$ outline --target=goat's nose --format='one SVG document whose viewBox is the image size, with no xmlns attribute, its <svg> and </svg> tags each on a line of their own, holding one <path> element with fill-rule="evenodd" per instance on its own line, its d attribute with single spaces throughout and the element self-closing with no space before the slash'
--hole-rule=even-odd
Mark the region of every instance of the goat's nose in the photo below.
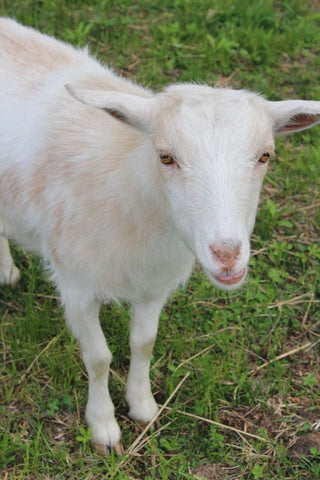
<svg viewBox="0 0 320 480">
<path fill-rule="evenodd" d="M 217 261 L 227 268 L 232 268 L 234 265 L 236 258 L 238 255 L 240 251 L 240 246 L 239 246 L 232 248 L 224 246 L 212 245 L 210 245 L 210 249 L 212 253 L 213 257 L 214 260 Z"/>
</svg>

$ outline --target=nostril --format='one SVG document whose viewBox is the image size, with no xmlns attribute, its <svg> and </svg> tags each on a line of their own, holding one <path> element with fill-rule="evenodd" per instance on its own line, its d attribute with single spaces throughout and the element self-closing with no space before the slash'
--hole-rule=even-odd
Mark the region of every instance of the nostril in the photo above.
<svg viewBox="0 0 320 480">
<path fill-rule="evenodd" d="M 240 251 L 240 246 L 238 246 L 234 248 L 217 246 L 218 245 L 212 245 L 209 247 L 212 253 L 213 257 L 215 261 L 218 261 L 224 265 L 224 266 L 229 267 L 233 264 L 237 256 L 239 255 Z"/>
</svg>

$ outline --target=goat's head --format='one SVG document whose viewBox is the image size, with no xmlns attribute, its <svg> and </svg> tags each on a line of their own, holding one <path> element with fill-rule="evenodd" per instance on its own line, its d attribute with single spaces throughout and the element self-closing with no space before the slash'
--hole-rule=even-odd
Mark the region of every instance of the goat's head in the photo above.
<svg viewBox="0 0 320 480">
<path fill-rule="evenodd" d="M 159 184 L 175 227 L 187 246 L 194 252 L 210 279 L 218 288 L 230 290 L 239 287 L 245 280 L 250 250 L 250 236 L 253 229 L 262 181 L 266 173 L 269 159 L 274 153 L 274 136 L 293 132 L 311 127 L 320 121 L 320 102 L 292 100 L 279 102 L 271 102 L 254 93 L 196 85 L 184 84 L 170 86 L 162 93 L 146 98 L 134 96 L 126 93 L 82 90 L 67 86 L 71 94 L 88 105 L 106 110 L 109 114 L 143 132 L 152 140 L 160 179 Z"/>
</svg>

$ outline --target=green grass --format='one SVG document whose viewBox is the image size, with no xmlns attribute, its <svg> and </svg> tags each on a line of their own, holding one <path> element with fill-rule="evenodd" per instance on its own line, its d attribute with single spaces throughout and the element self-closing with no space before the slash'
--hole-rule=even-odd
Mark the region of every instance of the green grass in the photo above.
<svg viewBox="0 0 320 480">
<path fill-rule="evenodd" d="M 320 416 L 319 401 L 319 347 L 320 212 L 319 177 L 320 127 L 285 139 L 277 139 L 277 157 L 272 163 L 265 185 L 252 243 L 251 274 L 241 291 L 228 294 L 215 290 L 198 267 L 184 290 L 179 291 L 169 301 L 162 314 L 151 374 L 157 401 L 163 405 L 183 377 L 190 374 L 161 416 L 159 425 L 136 456 L 100 458 L 92 450 L 84 419 L 87 390 L 87 379 L 76 344 L 66 329 L 56 293 L 46 279 L 38 259 L 15 249 L 15 260 L 22 272 L 22 279 L 14 292 L 2 287 L 0 296 L 1 382 L 0 407 L 0 479 L 97 479 L 101 478 L 134 479 L 192 479 L 202 475 L 206 478 L 259 480 L 316 479 L 320 478 L 319 445 L 310 440 Z M 319 13 L 315 3 L 302 0 L 281 1 L 217 0 L 92 1 L 58 0 L 1 0 L 0 13 L 77 45 L 90 44 L 91 49 L 100 59 L 113 66 L 124 75 L 155 89 L 175 81 L 199 81 L 259 91 L 271 99 L 294 98 L 320 99 Z M 127 416 L 123 385 L 129 362 L 128 333 L 128 312 L 125 306 L 109 305 L 102 310 L 101 319 L 114 359 L 110 388 L 126 448 L 132 444 L 140 430 Z M 195 416 L 215 421 L 261 437 L 264 441 L 218 427 Z M 306 441 L 305 455 L 297 457 L 290 446 L 297 437 Z M 263 363 L 301 347 L 298 351 L 258 369 Z"/>
</svg>

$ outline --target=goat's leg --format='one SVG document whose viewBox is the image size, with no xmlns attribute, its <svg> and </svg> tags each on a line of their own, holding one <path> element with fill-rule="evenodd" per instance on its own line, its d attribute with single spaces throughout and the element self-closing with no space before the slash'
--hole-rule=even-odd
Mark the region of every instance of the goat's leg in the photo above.
<svg viewBox="0 0 320 480">
<path fill-rule="evenodd" d="M 150 421 L 158 411 L 158 407 L 152 394 L 149 376 L 149 371 L 152 352 L 157 332 L 159 315 L 164 302 L 163 298 L 147 303 L 132 305 L 130 332 L 131 359 L 126 390 L 126 399 L 130 407 L 129 414 L 132 418 L 141 422 L 146 423 Z"/>
<path fill-rule="evenodd" d="M 0 236 L 0 284 L 9 284 L 13 289 L 18 282 L 20 278 L 20 274 L 18 269 L 15 265 L 12 258 L 9 247 L 8 240 L 4 236 Z"/>
<path fill-rule="evenodd" d="M 120 442 L 120 430 L 114 415 L 114 407 L 109 394 L 108 385 L 109 366 L 112 358 L 111 353 L 107 346 L 106 341 L 99 322 L 99 314 L 100 304 L 97 302 L 88 302 L 84 307 L 81 297 L 65 302 L 65 310 L 66 318 L 69 328 L 80 345 L 82 356 L 89 378 L 89 387 L 88 400 L 86 410 L 86 419 L 91 429 L 93 442 L 98 453 L 105 455 L 109 454 L 109 450 L 112 446 L 117 453 L 122 453 L 122 448 Z"/>
</svg>

